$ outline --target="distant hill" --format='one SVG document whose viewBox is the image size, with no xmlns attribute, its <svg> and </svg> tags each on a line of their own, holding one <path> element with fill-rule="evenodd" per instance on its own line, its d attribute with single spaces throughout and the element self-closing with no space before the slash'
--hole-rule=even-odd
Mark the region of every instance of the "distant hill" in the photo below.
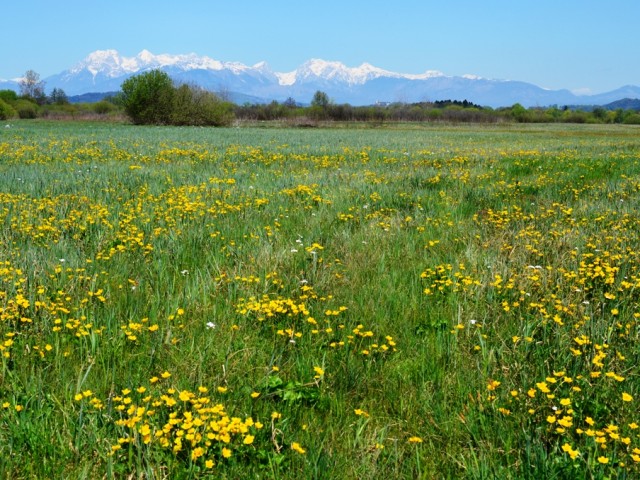
<svg viewBox="0 0 640 480">
<path fill-rule="evenodd" d="M 633 99 L 629 98 L 625 98 L 602 106 L 608 110 L 617 110 L 619 109 L 640 111 L 640 99 L 636 98 Z"/>
<path fill-rule="evenodd" d="M 105 98 L 112 97 L 118 94 L 120 92 L 115 91 L 113 92 L 101 92 L 103 93 L 96 92 L 86 93 L 78 95 L 69 96 L 68 99 L 70 103 L 95 103 L 105 99 Z"/>
</svg>

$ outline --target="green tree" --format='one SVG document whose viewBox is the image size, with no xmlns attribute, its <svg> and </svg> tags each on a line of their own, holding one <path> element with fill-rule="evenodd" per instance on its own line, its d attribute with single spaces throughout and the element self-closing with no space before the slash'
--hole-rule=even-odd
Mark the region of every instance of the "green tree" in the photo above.
<svg viewBox="0 0 640 480">
<path fill-rule="evenodd" d="M 311 102 L 311 106 L 314 107 L 326 108 L 329 106 L 330 102 L 328 95 L 324 92 L 320 91 L 316 91 L 313 97 Z"/>
<path fill-rule="evenodd" d="M 171 124 L 172 117 L 173 102 L 175 91 L 172 81 L 167 73 L 156 69 L 131 77 L 123 82 L 121 101 L 126 113 L 134 124 Z"/>
<path fill-rule="evenodd" d="M 16 92 L 12 90 L 6 89 L 4 90 L 0 90 L 0 100 L 2 100 L 7 103 L 12 103 L 18 100 L 18 96 Z"/>
<path fill-rule="evenodd" d="M 516 102 L 511 108 L 511 114 L 513 118 L 515 118 L 516 121 L 521 122 L 526 122 L 528 118 L 528 114 L 527 109 L 520 104 Z"/>
<path fill-rule="evenodd" d="M 51 93 L 49 97 L 49 102 L 56 105 L 61 105 L 70 104 L 67 96 L 63 89 L 58 88 L 54 88 Z"/>
<path fill-rule="evenodd" d="M 27 99 L 32 100 L 41 105 L 46 103 L 45 82 L 40 79 L 40 75 L 33 70 L 28 70 L 20 81 L 19 84 L 21 96 Z"/>
</svg>

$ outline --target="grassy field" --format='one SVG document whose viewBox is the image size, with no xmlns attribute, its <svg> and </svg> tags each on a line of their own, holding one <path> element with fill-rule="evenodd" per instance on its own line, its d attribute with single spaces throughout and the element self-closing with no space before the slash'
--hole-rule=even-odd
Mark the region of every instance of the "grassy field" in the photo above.
<svg viewBox="0 0 640 480">
<path fill-rule="evenodd" d="M 381 128 L 284 129 L 268 128 L 197 129 L 78 123 L 17 122 L 0 131 L 0 471 L 1 478 L 568 478 L 638 478 L 640 471 L 639 409 L 640 273 L 640 129 L 620 126 L 397 126 Z"/>
</svg>

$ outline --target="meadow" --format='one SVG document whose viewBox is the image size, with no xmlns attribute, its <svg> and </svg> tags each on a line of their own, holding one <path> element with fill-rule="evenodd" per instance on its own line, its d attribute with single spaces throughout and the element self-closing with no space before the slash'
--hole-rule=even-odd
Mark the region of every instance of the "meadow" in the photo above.
<svg viewBox="0 0 640 480">
<path fill-rule="evenodd" d="M 140 127 L 101 123 L 17 121 L 0 131 L 0 475 L 4 478 L 476 478 L 638 478 L 640 471 L 639 407 L 640 273 L 640 129 L 630 125 L 409 125 L 305 129 Z"/>
</svg>

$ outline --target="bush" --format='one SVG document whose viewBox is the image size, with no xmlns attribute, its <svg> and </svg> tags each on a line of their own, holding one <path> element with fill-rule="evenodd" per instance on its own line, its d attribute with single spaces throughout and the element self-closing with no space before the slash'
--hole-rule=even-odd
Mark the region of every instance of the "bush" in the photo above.
<svg viewBox="0 0 640 480">
<path fill-rule="evenodd" d="M 193 118 L 199 123 L 191 123 L 210 126 L 227 126 L 231 124 L 234 116 L 233 111 L 233 105 L 229 102 L 222 101 L 217 96 L 210 92 L 202 91 L 196 93 L 196 116 Z"/>
<path fill-rule="evenodd" d="M 640 113 L 629 113 L 625 118 L 623 122 L 625 124 L 631 124 L 636 125 L 640 124 Z"/>
<path fill-rule="evenodd" d="M 102 115 L 107 114 L 111 112 L 116 109 L 115 105 L 105 100 L 103 100 L 94 104 L 93 107 L 94 113 Z"/>
<path fill-rule="evenodd" d="M 4 89 L 6 90 L 0 90 L 0 99 L 9 104 L 13 103 L 18 100 L 18 96 L 16 92 L 12 90 Z"/>
<path fill-rule="evenodd" d="M 159 70 L 152 70 L 147 72 L 131 77 L 122 84 L 122 95 L 121 100 L 126 113 L 135 124 L 171 124 L 173 101 L 175 90 L 172 82 L 168 74 Z"/>
<path fill-rule="evenodd" d="M 4 100 L 0 99 L 0 120 L 5 120 L 14 117 L 16 114 L 15 110 L 7 103 Z"/>
<path fill-rule="evenodd" d="M 19 118 L 24 119 L 34 119 L 37 117 L 38 109 L 37 105 L 31 101 L 24 99 L 20 99 L 15 102 L 14 107 L 18 114 Z"/>
</svg>

